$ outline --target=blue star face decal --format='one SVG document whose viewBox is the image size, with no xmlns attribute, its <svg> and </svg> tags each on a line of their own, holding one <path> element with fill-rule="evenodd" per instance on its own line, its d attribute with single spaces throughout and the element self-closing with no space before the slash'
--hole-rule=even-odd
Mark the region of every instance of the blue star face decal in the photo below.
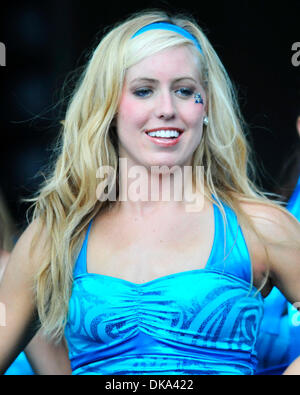
<svg viewBox="0 0 300 395">
<path fill-rule="evenodd" d="M 204 104 L 203 99 L 200 93 L 196 93 L 194 96 L 195 100 L 195 104 L 196 103 Z"/>
</svg>

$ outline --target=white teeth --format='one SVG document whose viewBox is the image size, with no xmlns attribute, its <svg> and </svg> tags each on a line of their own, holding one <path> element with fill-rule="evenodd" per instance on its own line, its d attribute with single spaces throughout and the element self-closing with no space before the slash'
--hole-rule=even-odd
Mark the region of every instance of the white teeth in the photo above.
<svg viewBox="0 0 300 395">
<path fill-rule="evenodd" d="M 158 131 L 146 133 L 150 136 L 153 137 L 157 137 L 168 138 L 173 137 L 177 138 L 178 137 L 180 133 L 178 131 L 172 130 L 160 130 Z"/>
</svg>

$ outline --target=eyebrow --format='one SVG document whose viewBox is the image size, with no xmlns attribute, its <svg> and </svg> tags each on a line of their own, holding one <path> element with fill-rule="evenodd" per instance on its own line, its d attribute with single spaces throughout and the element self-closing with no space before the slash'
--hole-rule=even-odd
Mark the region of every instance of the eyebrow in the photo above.
<svg viewBox="0 0 300 395">
<path fill-rule="evenodd" d="M 130 85 L 135 83 L 138 82 L 159 83 L 159 80 L 151 78 L 143 77 L 137 77 L 139 78 L 134 78 L 131 82 L 130 80 Z M 197 84 L 197 81 L 193 78 L 189 76 L 185 76 L 177 78 L 171 82 L 176 83 L 181 81 L 184 80 L 190 80 Z"/>
</svg>

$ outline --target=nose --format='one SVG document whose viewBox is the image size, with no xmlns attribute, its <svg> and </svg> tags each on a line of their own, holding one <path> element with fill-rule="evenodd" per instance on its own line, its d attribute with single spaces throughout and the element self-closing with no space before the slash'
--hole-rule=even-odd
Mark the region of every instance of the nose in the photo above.
<svg viewBox="0 0 300 395">
<path fill-rule="evenodd" d="M 156 103 L 156 107 L 155 111 L 157 118 L 162 119 L 168 120 L 173 119 L 176 115 L 176 109 L 172 96 L 170 92 L 162 92 L 157 99 Z"/>
</svg>

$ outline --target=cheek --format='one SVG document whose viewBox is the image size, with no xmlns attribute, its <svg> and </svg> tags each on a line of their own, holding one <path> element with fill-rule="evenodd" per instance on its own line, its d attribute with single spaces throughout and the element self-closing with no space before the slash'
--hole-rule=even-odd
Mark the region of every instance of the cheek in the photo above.
<svg viewBox="0 0 300 395">
<path fill-rule="evenodd" d="M 182 118 L 184 119 L 186 124 L 191 128 L 198 128 L 202 125 L 203 121 L 204 111 L 203 105 L 194 103 L 192 104 L 189 103 L 186 107 L 182 109 L 181 114 Z"/>
<path fill-rule="evenodd" d="M 118 111 L 117 124 L 118 130 L 125 131 L 129 126 L 137 128 L 142 127 L 147 117 L 145 109 L 142 103 L 138 102 L 133 98 L 127 97 L 129 96 L 125 96 L 121 98 L 121 99 Z"/>
</svg>

